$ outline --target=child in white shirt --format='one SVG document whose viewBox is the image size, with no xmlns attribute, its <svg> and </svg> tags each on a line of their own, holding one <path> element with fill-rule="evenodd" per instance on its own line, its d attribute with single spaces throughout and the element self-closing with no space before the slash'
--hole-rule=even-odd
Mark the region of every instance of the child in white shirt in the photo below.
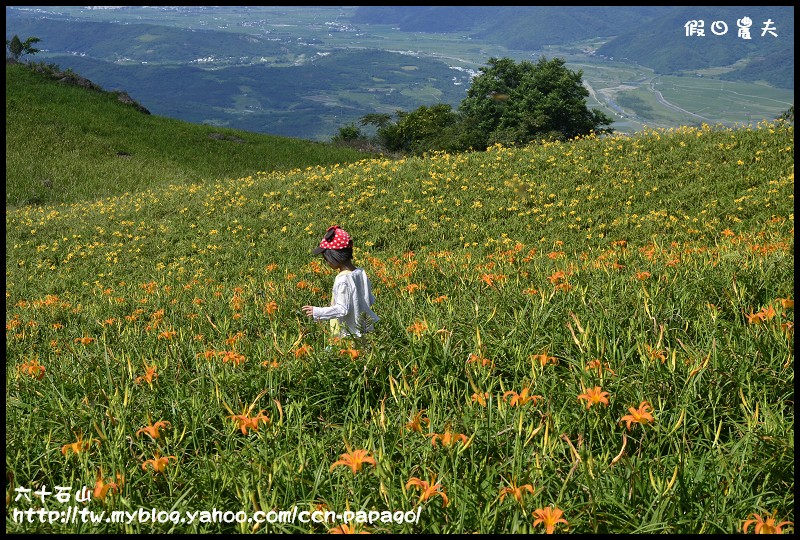
<svg viewBox="0 0 800 540">
<path fill-rule="evenodd" d="M 371 309 L 375 301 L 368 276 L 362 268 L 355 267 L 352 261 L 353 241 L 349 234 L 339 226 L 335 225 L 328 228 L 324 237 L 312 252 L 315 256 L 321 254 L 331 268 L 339 271 L 333 285 L 331 307 L 302 306 L 304 314 L 318 321 L 331 320 L 332 337 L 360 337 L 366 332 L 371 332 L 379 318 Z"/>
</svg>

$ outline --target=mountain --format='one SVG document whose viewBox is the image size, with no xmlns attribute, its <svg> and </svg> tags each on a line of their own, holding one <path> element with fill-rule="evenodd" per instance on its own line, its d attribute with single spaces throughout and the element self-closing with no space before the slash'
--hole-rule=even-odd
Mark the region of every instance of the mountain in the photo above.
<svg viewBox="0 0 800 540">
<path fill-rule="evenodd" d="M 737 65 L 723 76 L 727 79 L 753 82 L 762 81 L 780 88 L 794 88 L 794 8 L 790 6 L 692 6 L 688 7 L 656 6 L 413 6 L 404 7 L 367 6 L 357 8 L 352 22 L 371 24 L 392 24 L 407 32 L 461 32 L 473 38 L 503 45 L 509 49 L 536 50 L 549 45 L 558 45 L 594 38 L 608 38 L 607 42 L 596 50 L 599 55 L 632 61 L 652 69 L 661 74 L 676 74 L 683 71 Z M 706 37 L 686 37 L 685 24 L 692 20 L 704 20 Z M 752 20 L 751 40 L 739 39 L 737 21 L 748 17 Z M 722 20 L 728 27 L 728 32 L 720 37 L 711 33 L 711 23 Z M 761 36 L 766 21 L 773 21 L 778 37 L 768 34 Z"/>
<path fill-rule="evenodd" d="M 7 31 L 20 36 L 34 35 L 43 39 L 39 47 L 48 51 L 64 53 L 111 62 L 134 62 L 185 63 L 192 62 L 199 58 L 213 57 L 222 59 L 279 54 L 286 45 L 263 37 L 215 30 L 180 29 L 164 25 L 150 24 L 123 24 L 111 22 L 98 22 L 66 18 L 55 19 L 37 14 L 7 9 Z"/>
<path fill-rule="evenodd" d="M 635 62 L 649 67 L 661 74 L 677 74 L 681 72 L 725 66 L 730 70 L 720 76 L 727 79 L 753 82 L 762 80 L 775 87 L 794 88 L 794 8 L 789 6 L 698 6 L 679 8 L 649 23 L 647 33 L 638 28 L 627 31 L 597 49 L 597 54 Z M 691 20 L 704 21 L 704 36 L 686 36 L 685 24 Z M 746 17 L 752 21 L 749 40 L 738 37 L 738 22 Z M 728 31 L 723 35 L 714 35 L 711 24 L 716 21 L 725 22 Z M 776 36 L 763 31 L 768 21 L 772 21 Z"/>
<path fill-rule="evenodd" d="M 358 8 L 352 18 L 352 22 L 366 24 L 392 24 L 407 32 L 463 32 L 474 38 L 502 45 L 510 49 L 527 50 L 536 50 L 548 45 L 557 45 L 591 38 L 615 36 L 626 29 L 639 26 L 671 11 L 671 7 L 661 6 L 475 6 L 363 6 Z"/>
</svg>

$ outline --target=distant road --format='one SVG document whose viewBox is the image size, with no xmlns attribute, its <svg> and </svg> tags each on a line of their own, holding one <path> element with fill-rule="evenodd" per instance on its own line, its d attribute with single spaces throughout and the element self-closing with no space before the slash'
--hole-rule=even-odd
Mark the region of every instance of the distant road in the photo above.
<svg viewBox="0 0 800 540">
<path fill-rule="evenodd" d="M 584 80 L 582 82 L 584 87 L 588 90 L 593 99 L 602 105 L 607 106 L 614 110 L 618 115 L 622 116 L 626 113 L 608 96 L 616 89 L 621 89 L 630 88 L 629 86 L 621 85 L 618 87 L 602 89 L 599 93 L 603 96 L 603 100 L 599 99 L 597 93 L 588 81 Z"/>
<path fill-rule="evenodd" d="M 616 87 L 608 88 L 604 89 L 597 93 L 589 82 L 584 79 L 582 82 L 584 87 L 586 88 L 593 99 L 602 105 L 609 107 L 617 113 L 621 115 L 625 114 L 623 110 L 609 97 L 615 90 L 631 89 L 630 85 L 623 84 Z M 677 111 L 705 121 L 713 123 L 713 120 L 684 109 L 667 101 L 663 96 L 661 92 L 655 89 L 654 82 L 657 76 L 646 81 L 648 84 L 649 91 L 653 93 L 659 104 L 674 111 Z M 603 96 L 603 99 L 599 99 L 598 94 Z"/>
<path fill-rule="evenodd" d="M 713 120 L 691 112 L 677 106 L 667 101 L 663 96 L 660 91 L 657 91 L 654 87 L 654 82 L 657 77 L 656 78 L 652 78 L 648 81 L 650 90 L 655 96 L 658 102 L 668 108 L 673 110 L 678 111 L 703 120 L 713 123 Z"/>
</svg>

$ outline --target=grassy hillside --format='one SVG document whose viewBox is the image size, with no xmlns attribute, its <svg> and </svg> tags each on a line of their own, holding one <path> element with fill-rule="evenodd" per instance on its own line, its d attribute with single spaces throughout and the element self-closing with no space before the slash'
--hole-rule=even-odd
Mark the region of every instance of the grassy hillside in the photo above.
<svg viewBox="0 0 800 540">
<path fill-rule="evenodd" d="M 118 127 L 106 120 L 105 131 L 70 131 L 71 154 L 55 135 L 27 159 L 38 162 L 54 151 L 76 162 L 94 160 L 107 135 L 163 165 L 142 173 L 141 189 L 115 195 L 76 180 L 70 201 L 6 209 L 6 402 L 7 532 L 402 532 L 407 533 L 522 532 L 727 534 L 793 530 L 794 513 L 794 133 L 791 124 L 762 124 L 751 129 L 686 128 L 458 155 L 442 154 L 405 160 L 371 159 L 270 171 L 214 174 L 209 144 L 178 145 L 170 122 L 124 127 L 132 136 L 116 139 Z M 329 224 L 342 224 L 356 239 L 356 261 L 371 277 L 380 323 L 365 339 L 336 341 L 298 310 L 304 304 L 327 306 L 334 274 L 309 252 Z M 125 523 L 48 522 L 50 514 L 71 506 L 34 493 L 44 486 L 88 487 L 87 512 L 128 511 Z M 95 101 L 63 90 L 53 110 L 83 111 Z M 274 511 L 338 512 L 329 520 L 282 520 Z M 264 160 L 264 147 L 241 143 L 239 160 Z M 213 509 L 229 513 L 227 524 L 209 515 Z M 344 511 L 353 511 L 356 522 L 343 523 Z M 85 140 L 96 151 L 80 155 Z M 31 490 L 29 501 L 16 488 Z"/>
<path fill-rule="evenodd" d="M 139 112 L 133 107 L 119 102 L 115 93 L 90 91 L 58 82 L 25 66 L 6 65 L 6 206 L 78 201 L 139 191 L 166 183 L 187 184 L 199 181 L 226 178 L 237 178 L 260 172 L 357 161 L 366 155 L 351 149 L 302 140 L 189 123 Z"/>
</svg>

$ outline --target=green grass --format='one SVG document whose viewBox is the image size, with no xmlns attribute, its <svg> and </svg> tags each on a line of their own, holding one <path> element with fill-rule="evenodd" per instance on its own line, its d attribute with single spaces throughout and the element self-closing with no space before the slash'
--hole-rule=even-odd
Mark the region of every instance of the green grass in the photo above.
<svg viewBox="0 0 800 540">
<path fill-rule="evenodd" d="M 33 72 L 24 65 L 6 65 L 6 206 L 75 202 L 91 198 L 119 195 L 155 187 L 164 182 L 182 184 L 225 178 L 237 178 L 263 172 L 351 162 L 365 158 L 366 154 L 350 149 L 327 144 L 183 122 L 167 118 L 137 113 L 132 106 L 118 102 L 116 94 L 108 92 L 88 92 L 78 87 L 64 85 Z M 223 138 L 212 138 L 217 133 Z"/>
<path fill-rule="evenodd" d="M 765 85 L 753 84 L 688 77 L 673 77 L 663 76 L 656 81 L 655 88 L 663 93 L 664 97 L 672 103 L 700 115 L 712 118 L 727 118 L 728 122 L 746 125 L 762 118 L 776 118 L 793 104 L 793 95 L 784 90 L 775 89 Z"/>
<path fill-rule="evenodd" d="M 557 533 L 739 533 L 754 513 L 781 522 L 794 520 L 794 396 L 793 363 L 794 221 L 794 128 L 781 123 L 736 130 L 702 126 L 484 152 L 398 160 L 378 159 L 178 181 L 156 170 L 136 192 L 68 197 L 46 205 L 6 207 L 6 402 L 7 532 L 323 532 L 342 523 L 154 523 L 138 518 L 124 524 L 18 522 L 13 511 L 67 509 L 55 496 L 34 496 L 42 487 L 94 488 L 98 475 L 121 486 L 85 506 L 93 511 L 237 512 L 301 510 L 420 511 L 419 524 L 356 523 L 356 530 L 414 533 L 543 532 L 532 513 L 550 506 L 564 511 Z M 324 327 L 297 314 L 302 304 L 326 305 L 334 275 L 309 254 L 327 225 L 338 222 L 356 238 L 356 261 L 372 279 L 380 323 L 362 342 L 332 344 Z M 373 459 L 356 472 L 335 464 L 342 454 L 361 448 Z M 622 418 L 647 401 L 653 421 L 626 425 Z M 188 167 L 207 158 L 198 144 L 173 160 Z M 580 395 L 599 385 L 609 401 L 588 408 Z M 244 434 L 234 417 L 248 412 L 263 419 Z M 414 478 L 431 482 L 440 486 L 424 501 Z M 140 430 L 157 421 L 167 422 L 156 439 Z M 172 456 L 161 473 L 149 466 L 157 456 Z M 30 489 L 32 501 L 16 500 L 19 488 Z"/>
</svg>

